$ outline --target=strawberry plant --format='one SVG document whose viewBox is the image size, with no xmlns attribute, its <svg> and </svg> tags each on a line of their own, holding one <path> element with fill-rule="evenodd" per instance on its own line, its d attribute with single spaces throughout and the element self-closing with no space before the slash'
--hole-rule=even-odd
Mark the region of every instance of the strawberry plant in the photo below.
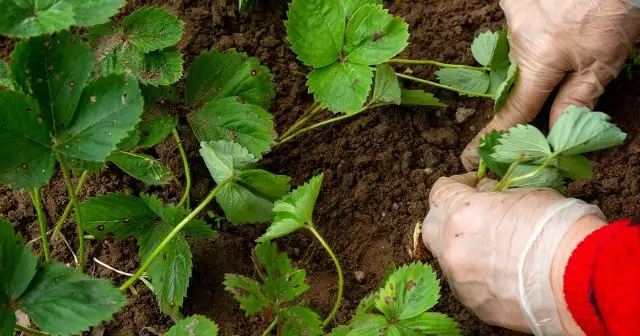
<svg viewBox="0 0 640 336">
<path fill-rule="evenodd" d="M 562 116 L 561 115 L 546 138 L 536 127 L 529 125 L 519 125 L 502 134 L 495 131 L 488 133 L 481 139 L 478 151 L 481 159 L 479 178 L 484 177 L 487 168 L 502 178 L 495 189 L 499 191 L 512 187 L 548 187 L 563 191 L 566 179 L 587 179 L 592 177 L 592 167 L 589 161 L 583 154 L 616 146 L 623 143 L 627 135 L 609 121 L 610 117 L 600 112 L 595 112 L 583 107 L 569 106 Z"/>
</svg>

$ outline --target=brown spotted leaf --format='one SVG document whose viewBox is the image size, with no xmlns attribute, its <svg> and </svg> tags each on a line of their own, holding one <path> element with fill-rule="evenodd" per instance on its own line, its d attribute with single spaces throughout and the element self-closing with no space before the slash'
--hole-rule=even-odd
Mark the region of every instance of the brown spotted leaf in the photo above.
<svg viewBox="0 0 640 336">
<path fill-rule="evenodd" d="M 138 197 L 115 193 L 101 196 L 93 197 L 82 203 L 80 207 L 84 222 L 84 227 L 85 231 L 99 239 L 106 238 L 109 234 L 113 234 L 117 240 L 135 236 L 141 232 L 145 231 L 155 223 L 156 215 L 146 204 L 143 200 Z"/>
<path fill-rule="evenodd" d="M 417 316 L 436 305 L 439 298 L 440 285 L 435 273 L 430 266 L 417 262 L 398 268 L 389 278 L 384 286 L 380 291 L 376 304 L 376 308 L 384 314 L 389 321 L 409 319 Z"/>
</svg>

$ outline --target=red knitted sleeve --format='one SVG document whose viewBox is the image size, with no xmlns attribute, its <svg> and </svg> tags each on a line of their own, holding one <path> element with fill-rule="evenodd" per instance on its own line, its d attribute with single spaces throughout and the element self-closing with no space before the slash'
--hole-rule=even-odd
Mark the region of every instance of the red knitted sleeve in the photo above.
<svg viewBox="0 0 640 336">
<path fill-rule="evenodd" d="M 577 323 L 587 336 L 614 335 L 640 335 L 640 217 L 629 219 L 615 222 L 594 232 L 578 245 L 567 264 L 564 277 L 564 293 L 569 310 Z"/>
</svg>

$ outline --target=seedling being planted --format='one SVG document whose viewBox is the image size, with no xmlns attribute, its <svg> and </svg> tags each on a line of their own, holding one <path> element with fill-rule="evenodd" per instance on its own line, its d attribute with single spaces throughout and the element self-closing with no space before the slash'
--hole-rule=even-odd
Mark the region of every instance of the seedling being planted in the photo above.
<svg viewBox="0 0 640 336">
<path fill-rule="evenodd" d="M 519 125 L 502 134 L 495 131 L 488 133 L 481 139 L 478 151 L 481 158 L 480 168 L 478 174 L 479 178 L 484 178 L 487 168 L 502 178 L 494 190 L 500 191 L 513 187 L 548 187 L 561 191 L 565 189 L 565 180 L 588 179 L 592 177 L 592 167 L 588 159 L 582 154 L 621 145 L 628 136 L 609 121 L 610 117 L 600 112 L 595 112 L 583 107 L 569 106 L 556 122 L 546 139 L 538 129 L 530 125 Z"/>
</svg>

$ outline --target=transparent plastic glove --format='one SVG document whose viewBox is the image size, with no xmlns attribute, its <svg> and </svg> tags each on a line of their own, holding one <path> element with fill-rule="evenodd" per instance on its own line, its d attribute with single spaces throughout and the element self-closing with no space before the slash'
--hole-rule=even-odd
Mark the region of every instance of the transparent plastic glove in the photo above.
<svg viewBox="0 0 640 336">
<path fill-rule="evenodd" d="M 569 199 L 550 189 L 519 189 L 496 193 L 491 191 L 497 182 L 486 178 L 476 185 L 475 173 L 439 179 L 433 187 L 430 196 L 430 210 L 423 224 L 423 239 L 427 247 L 437 259 L 449 284 L 457 298 L 486 323 L 538 335 L 580 335 L 581 331 L 569 313 L 564 300 L 562 279 L 566 263 L 573 250 L 587 235 L 605 224 L 600 209 L 576 199 Z"/>
<path fill-rule="evenodd" d="M 504 11 L 509 28 L 510 56 L 519 66 L 519 74 L 515 85 L 504 106 L 493 119 L 467 147 L 462 154 L 463 165 L 470 171 L 478 165 L 477 146 L 479 136 L 493 129 L 504 130 L 519 124 L 528 123 L 534 119 L 553 90 L 559 86 L 558 94 L 552 106 L 550 117 L 552 124 L 569 105 L 593 107 L 603 92 L 606 85 L 619 74 L 640 31 L 640 8 L 630 4 L 633 0 L 562 0 L 501 0 L 500 4 Z"/>
</svg>

